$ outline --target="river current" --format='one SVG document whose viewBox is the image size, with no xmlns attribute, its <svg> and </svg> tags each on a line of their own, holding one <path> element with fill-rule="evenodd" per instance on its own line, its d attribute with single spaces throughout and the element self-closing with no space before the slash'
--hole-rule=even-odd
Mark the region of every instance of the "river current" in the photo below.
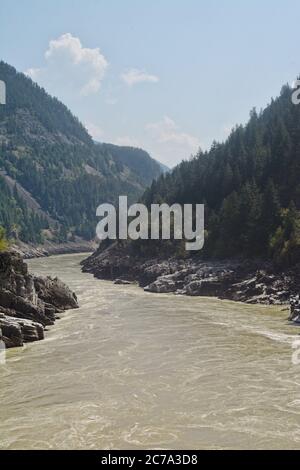
<svg viewBox="0 0 300 470">
<path fill-rule="evenodd" d="M 281 307 L 253 306 L 214 299 L 147 293 L 135 285 L 123 286 L 96 279 L 80 271 L 80 262 L 86 255 L 75 254 L 30 260 L 28 264 L 33 273 L 60 277 L 77 293 L 81 309 L 65 312 L 57 323 L 48 329 L 45 341 L 27 344 L 23 349 L 7 350 L 6 364 L 0 366 L 0 449 L 250 449 L 293 449 L 300 448 L 300 366 L 292 363 L 293 345 L 300 330 L 286 323 L 287 312 Z"/>
</svg>

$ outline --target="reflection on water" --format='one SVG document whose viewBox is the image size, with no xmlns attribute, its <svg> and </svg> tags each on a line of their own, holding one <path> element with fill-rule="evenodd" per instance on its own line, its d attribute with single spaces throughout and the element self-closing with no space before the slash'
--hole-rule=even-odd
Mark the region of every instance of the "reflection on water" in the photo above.
<svg viewBox="0 0 300 470">
<path fill-rule="evenodd" d="M 28 345 L 23 349 L 9 350 L 6 366 L 0 366 L 0 448 L 13 449 L 54 448 L 83 449 L 170 448 L 300 448 L 300 367 L 291 364 L 292 342 L 299 330 L 285 323 L 286 313 L 280 308 L 260 307 L 209 299 L 145 293 L 137 286 L 121 286 L 95 279 L 91 276 L 80 272 L 79 262 L 85 255 L 67 255 L 29 261 L 30 268 L 33 272 L 44 275 L 58 275 L 78 293 L 81 309 L 67 312 L 47 333 L 45 341 Z"/>
</svg>

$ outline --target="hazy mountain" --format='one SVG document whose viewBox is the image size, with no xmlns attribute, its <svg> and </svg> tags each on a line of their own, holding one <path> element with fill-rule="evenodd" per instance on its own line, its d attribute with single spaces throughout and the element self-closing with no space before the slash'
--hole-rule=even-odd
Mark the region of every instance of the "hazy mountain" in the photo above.
<svg viewBox="0 0 300 470">
<path fill-rule="evenodd" d="M 145 151 L 141 149 L 127 146 L 119 146 L 107 143 L 103 143 L 98 145 L 100 145 L 104 153 L 108 152 L 115 160 L 126 165 L 132 171 L 140 177 L 141 181 L 143 181 L 146 186 L 150 185 L 154 179 L 158 178 L 162 173 L 166 167 L 154 159 Z"/>
</svg>

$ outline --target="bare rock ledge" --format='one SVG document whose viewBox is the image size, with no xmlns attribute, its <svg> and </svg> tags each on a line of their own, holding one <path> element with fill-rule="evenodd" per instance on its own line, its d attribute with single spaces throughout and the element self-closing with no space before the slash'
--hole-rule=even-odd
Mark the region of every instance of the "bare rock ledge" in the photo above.
<svg viewBox="0 0 300 470">
<path fill-rule="evenodd" d="M 40 340 L 44 338 L 44 330 L 46 326 L 54 324 L 58 314 L 68 309 L 78 308 L 78 304 L 76 296 L 64 283 L 57 278 L 45 277 L 36 277 L 28 273 L 28 267 L 19 254 L 12 252 L 4 252 L 0 254 L 0 340 L 4 341 L 6 348 L 23 346 L 24 343 Z"/>
</svg>

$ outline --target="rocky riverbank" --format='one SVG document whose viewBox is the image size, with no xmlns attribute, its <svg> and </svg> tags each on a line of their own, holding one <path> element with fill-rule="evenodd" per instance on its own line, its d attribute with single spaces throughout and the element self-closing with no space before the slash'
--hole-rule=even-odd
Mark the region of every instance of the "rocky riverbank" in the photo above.
<svg viewBox="0 0 300 470">
<path fill-rule="evenodd" d="M 62 282 L 56 278 L 49 278 L 37 277 L 29 274 L 27 266 L 20 255 L 14 252 L 4 252 L 0 254 L 0 338 L 5 344 L 6 348 L 21 346 L 26 342 L 36 341 L 44 338 L 44 331 L 45 327 L 54 323 L 60 313 L 67 309 L 78 308 L 76 295 Z"/>
<path fill-rule="evenodd" d="M 144 259 L 128 255 L 128 251 L 120 245 L 115 244 L 105 250 L 98 250 L 82 263 L 84 272 L 92 273 L 96 278 L 122 281 L 136 281 L 147 292 L 184 294 L 190 296 L 212 296 L 230 300 L 246 302 L 252 304 L 271 304 L 275 305 L 288 304 L 291 296 L 299 293 L 300 265 L 284 272 L 275 269 L 274 265 L 258 260 L 239 260 L 207 261 L 191 259 Z"/>
<path fill-rule="evenodd" d="M 76 241 L 70 241 L 63 243 L 55 243 L 48 240 L 41 245 L 34 245 L 26 243 L 20 241 L 16 242 L 11 245 L 11 250 L 21 255 L 25 259 L 37 258 L 42 257 L 46 257 L 52 255 L 70 254 L 77 253 L 88 253 L 93 252 L 96 248 L 95 242 L 82 240 L 78 236 Z"/>
</svg>

